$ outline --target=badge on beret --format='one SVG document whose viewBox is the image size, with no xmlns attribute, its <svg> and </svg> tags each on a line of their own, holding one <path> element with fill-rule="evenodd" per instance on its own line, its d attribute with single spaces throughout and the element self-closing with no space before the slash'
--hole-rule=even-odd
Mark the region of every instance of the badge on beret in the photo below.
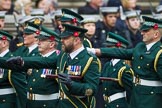
<svg viewBox="0 0 162 108">
<path fill-rule="evenodd" d="M 34 21 L 34 24 L 40 24 L 41 23 L 40 19 L 36 18 Z"/>
</svg>

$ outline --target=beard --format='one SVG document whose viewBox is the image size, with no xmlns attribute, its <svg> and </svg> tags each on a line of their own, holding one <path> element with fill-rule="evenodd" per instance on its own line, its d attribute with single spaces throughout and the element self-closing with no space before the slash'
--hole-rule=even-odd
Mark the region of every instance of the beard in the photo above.
<svg viewBox="0 0 162 108">
<path fill-rule="evenodd" d="M 66 52 L 67 53 L 71 53 L 72 52 L 74 48 L 73 43 L 72 43 L 68 45 L 62 45 L 62 50 Z"/>
</svg>

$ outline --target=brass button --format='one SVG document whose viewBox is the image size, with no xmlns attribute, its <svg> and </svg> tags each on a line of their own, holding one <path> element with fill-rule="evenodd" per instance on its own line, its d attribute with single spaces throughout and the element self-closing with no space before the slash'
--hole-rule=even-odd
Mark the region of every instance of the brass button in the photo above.
<svg viewBox="0 0 162 108">
<path fill-rule="evenodd" d="M 134 58 L 135 57 L 132 57 L 132 61 Z"/>
<path fill-rule="evenodd" d="M 143 59 L 143 57 L 140 57 L 140 59 Z"/>
<path fill-rule="evenodd" d="M 116 105 L 116 107 L 119 107 L 119 105 Z"/>
<path fill-rule="evenodd" d="M 35 79 L 33 79 L 33 82 L 35 82 Z"/>
<path fill-rule="evenodd" d="M 108 88 L 104 88 L 105 92 L 107 89 Z"/>
<path fill-rule="evenodd" d="M 138 70 L 139 69 L 142 67 L 138 66 Z"/>
<path fill-rule="evenodd" d="M 32 90 L 32 88 L 29 89 Z"/>
<path fill-rule="evenodd" d="M 2 101 L 4 102 L 7 101 L 3 99 Z"/>
<path fill-rule="evenodd" d="M 146 65 L 149 66 L 149 64 Z"/>
<path fill-rule="evenodd" d="M 151 93 L 152 94 L 154 94 L 153 90 Z"/>
<path fill-rule="evenodd" d="M 44 104 L 43 107 L 46 107 L 46 104 Z"/>
<path fill-rule="evenodd" d="M 39 70 L 36 70 L 36 72 L 39 72 Z"/>
</svg>

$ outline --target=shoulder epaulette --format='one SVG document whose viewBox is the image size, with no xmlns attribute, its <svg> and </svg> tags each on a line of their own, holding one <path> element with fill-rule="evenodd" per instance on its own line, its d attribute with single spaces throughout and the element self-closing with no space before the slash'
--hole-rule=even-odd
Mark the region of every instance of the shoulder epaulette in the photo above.
<svg viewBox="0 0 162 108">
<path fill-rule="evenodd" d="M 154 68 L 157 73 L 157 63 L 160 56 L 162 52 L 162 49 L 160 49 L 156 55 L 154 62 Z M 160 45 L 160 47 L 161 47 L 161 46 Z"/>
</svg>

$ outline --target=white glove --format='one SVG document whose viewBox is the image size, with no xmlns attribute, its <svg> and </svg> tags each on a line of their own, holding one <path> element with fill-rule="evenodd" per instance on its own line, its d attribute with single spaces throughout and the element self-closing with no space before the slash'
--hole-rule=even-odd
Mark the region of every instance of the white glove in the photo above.
<svg viewBox="0 0 162 108">
<path fill-rule="evenodd" d="M 96 54 L 95 48 L 91 48 L 87 47 L 86 48 L 89 53 Z"/>
</svg>

